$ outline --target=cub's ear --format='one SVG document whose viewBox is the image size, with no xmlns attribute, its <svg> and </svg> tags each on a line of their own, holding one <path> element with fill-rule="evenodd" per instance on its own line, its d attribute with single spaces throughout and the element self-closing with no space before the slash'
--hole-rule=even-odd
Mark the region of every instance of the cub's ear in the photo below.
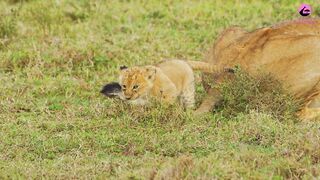
<svg viewBox="0 0 320 180">
<path fill-rule="evenodd" d="M 149 80 L 153 80 L 155 78 L 156 72 L 157 71 L 155 67 L 151 66 L 146 66 L 146 72 Z"/>
<path fill-rule="evenodd" d="M 121 67 L 120 65 L 120 70 L 124 70 L 128 68 L 127 66 L 123 65 Z"/>
</svg>

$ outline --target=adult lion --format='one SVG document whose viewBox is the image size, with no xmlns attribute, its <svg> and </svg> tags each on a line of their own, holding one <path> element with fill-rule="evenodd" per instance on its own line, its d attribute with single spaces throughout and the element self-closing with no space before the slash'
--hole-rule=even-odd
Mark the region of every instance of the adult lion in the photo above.
<svg viewBox="0 0 320 180">
<path fill-rule="evenodd" d="M 299 114 L 300 118 L 307 119 L 312 118 L 320 114 L 320 19 L 299 19 L 279 24 L 271 27 L 258 29 L 252 32 L 247 32 L 240 28 L 230 28 L 222 32 L 209 52 L 206 57 L 206 61 L 218 67 L 218 68 L 239 66 L 250 74 L 254 75 L 261 71 L 270 73 L 284 83 L 285 87 L 297 98 L 305 100 L 303 108 Z M 221 73 L 204 74 L 203 81 L 208 94 L 196 112 L 201 113 L 210 111 L 215 104 L 222 99 L 218 90 L 210 87 L 208 82 L 220 83 L 231 75 L 227 72 Z"/>
</svg>

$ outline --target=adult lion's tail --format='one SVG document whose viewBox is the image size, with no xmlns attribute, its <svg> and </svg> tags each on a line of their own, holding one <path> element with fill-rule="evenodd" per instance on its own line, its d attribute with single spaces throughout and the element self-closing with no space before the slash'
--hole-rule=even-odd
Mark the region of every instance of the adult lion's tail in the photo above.
<svg viewBox="0 0 320 180">
<path fill-rule="evenodd" d="M 216 73 L 229 72 L 233 73 L 234 71 L 234 69 L 225 67 L 223 68 L 219 67 L 215 65 L 210 64 L 210 63 L 198 61 L 187 61 L 187 62 L 193 70 L 198 70 L 202 72 L 209 73 Z"/>
</svg>

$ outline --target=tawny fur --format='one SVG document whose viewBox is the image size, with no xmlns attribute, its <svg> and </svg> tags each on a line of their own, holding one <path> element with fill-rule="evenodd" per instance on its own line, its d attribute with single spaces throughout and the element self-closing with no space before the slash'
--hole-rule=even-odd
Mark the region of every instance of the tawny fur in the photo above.
<svg viewBox="0 0 320 180">
<path fill-rule="evenodd" d="M 178 97 L 183 105 L 188 108 L 194 107 L 194 75 L 192 69 L 187 62 L 180 60 L 172 60 L 166 61 L 154 66 L 133 67 L 121 70 L 119 78 L 120 85 L 122 86 L 122 95 L 119 96 L 123 99 L 127 100 L 131 103 L 136 104 L 145 104 L 149 102 L 150 98 L 154 98 L 170 103 L 172 103 L 176 101 Z"/>
<path fill-rule="evenodd" d="M 208 53 L 205 61 L 217 67 L 233 67 L 237 65 L 250 74 L 255 75 L 261 71 L 270 73 L 284 83 L 289 92 L 293 94 L 296 98 L 304 100 L 304 107 L 299 114 L 302 119 L 310 119 L 320 114 L 320 19 L 299 19 L 270 27 L 258 29 L 252 32 L 247 32 L 240 28 L 230 28 L 221 33 L 214 45 Z M 230 77 L 230 74 L 218 72 L 211 74 L 204 74 L 203 81 L 205 87 L 208 92 L 208 96 L 201 105 L 197 111 L 198 113 L 207 112 L 221 99 L 218 89 L 213 89 L 209 86 L 212 82 L 219 83 Z"/>
<path fill-rule="evenodd" d="M 233 71 L 232 67 L 221 67 L 216 65 L 210 64 L 206 62 L 196 61 L 186 61 L 190 66 L 193 70 L 198 70 L 205 73 L 220 73 L 229 72 L 233 72 Z"/>
</svg>

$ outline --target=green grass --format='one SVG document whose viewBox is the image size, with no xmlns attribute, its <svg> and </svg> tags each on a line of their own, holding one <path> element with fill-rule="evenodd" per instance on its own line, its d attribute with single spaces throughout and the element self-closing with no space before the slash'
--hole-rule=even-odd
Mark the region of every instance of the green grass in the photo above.
<svg viewBox="0 0 320 180">
<path fill-rule="evenodd" d="M 155 0 L 142 1 L 118 0 L 103 1 L 97 0 L 59 0 L 55 1 L 39 0 L 5 0 L 0 2 L 0 171 L 0 179 L 49 178 L 147 179 L 158 178 L 170 179 L 211 179 L 215 178 L 236 179 L 297 179 L 302 178 L 309 179 L 320 176 L 320 151 L 319 122 L 294 122 L 287 114 L 291 112 L 290 104 L 276 114 L 257 109 L 258 101 L 247 111 L 253 97 L 262 98 L 265 96 L 244 96 L 239 107 L 234 102 L 240 89 L 226 86 L 225 94 L 226 102 L 220 111 L 232 113 L 232 117 L 216 113 L 196 118 L 189 112 L 185 112 L 178 106 L 169 107 L 159 104 L 148 107 L 132 107 L 115 100 L 108 99 L 99 94 L 99 90 L 105 83 L 117 80 L 118 67 L 125 64 L 130 66 L 156 63 L 164 58 L 179 58 L 193 60 L 202 60 L 205 53 L 222 30 L 232 25 L 238 25 L 250 30 L 285 20 L 298 18 L 299 1 L 287 0 L 254 1 L 250 0 L 183 1 Z M 319 13 L 320 6 L 316 0 L 309 1 L 315 11 L 314 16 Z M 197 100 L 203 96 L 203 89 L 197 84 Z M 276 106 L 271 106 L 268 110 L 282 106 L 279 100 Z M 257 92 L 249 88 L 245 92 Z M 276 98 L 283 95 L 276 94 Z M 235 87 L 243 85 L 239 83 Z"/>
</svg>

